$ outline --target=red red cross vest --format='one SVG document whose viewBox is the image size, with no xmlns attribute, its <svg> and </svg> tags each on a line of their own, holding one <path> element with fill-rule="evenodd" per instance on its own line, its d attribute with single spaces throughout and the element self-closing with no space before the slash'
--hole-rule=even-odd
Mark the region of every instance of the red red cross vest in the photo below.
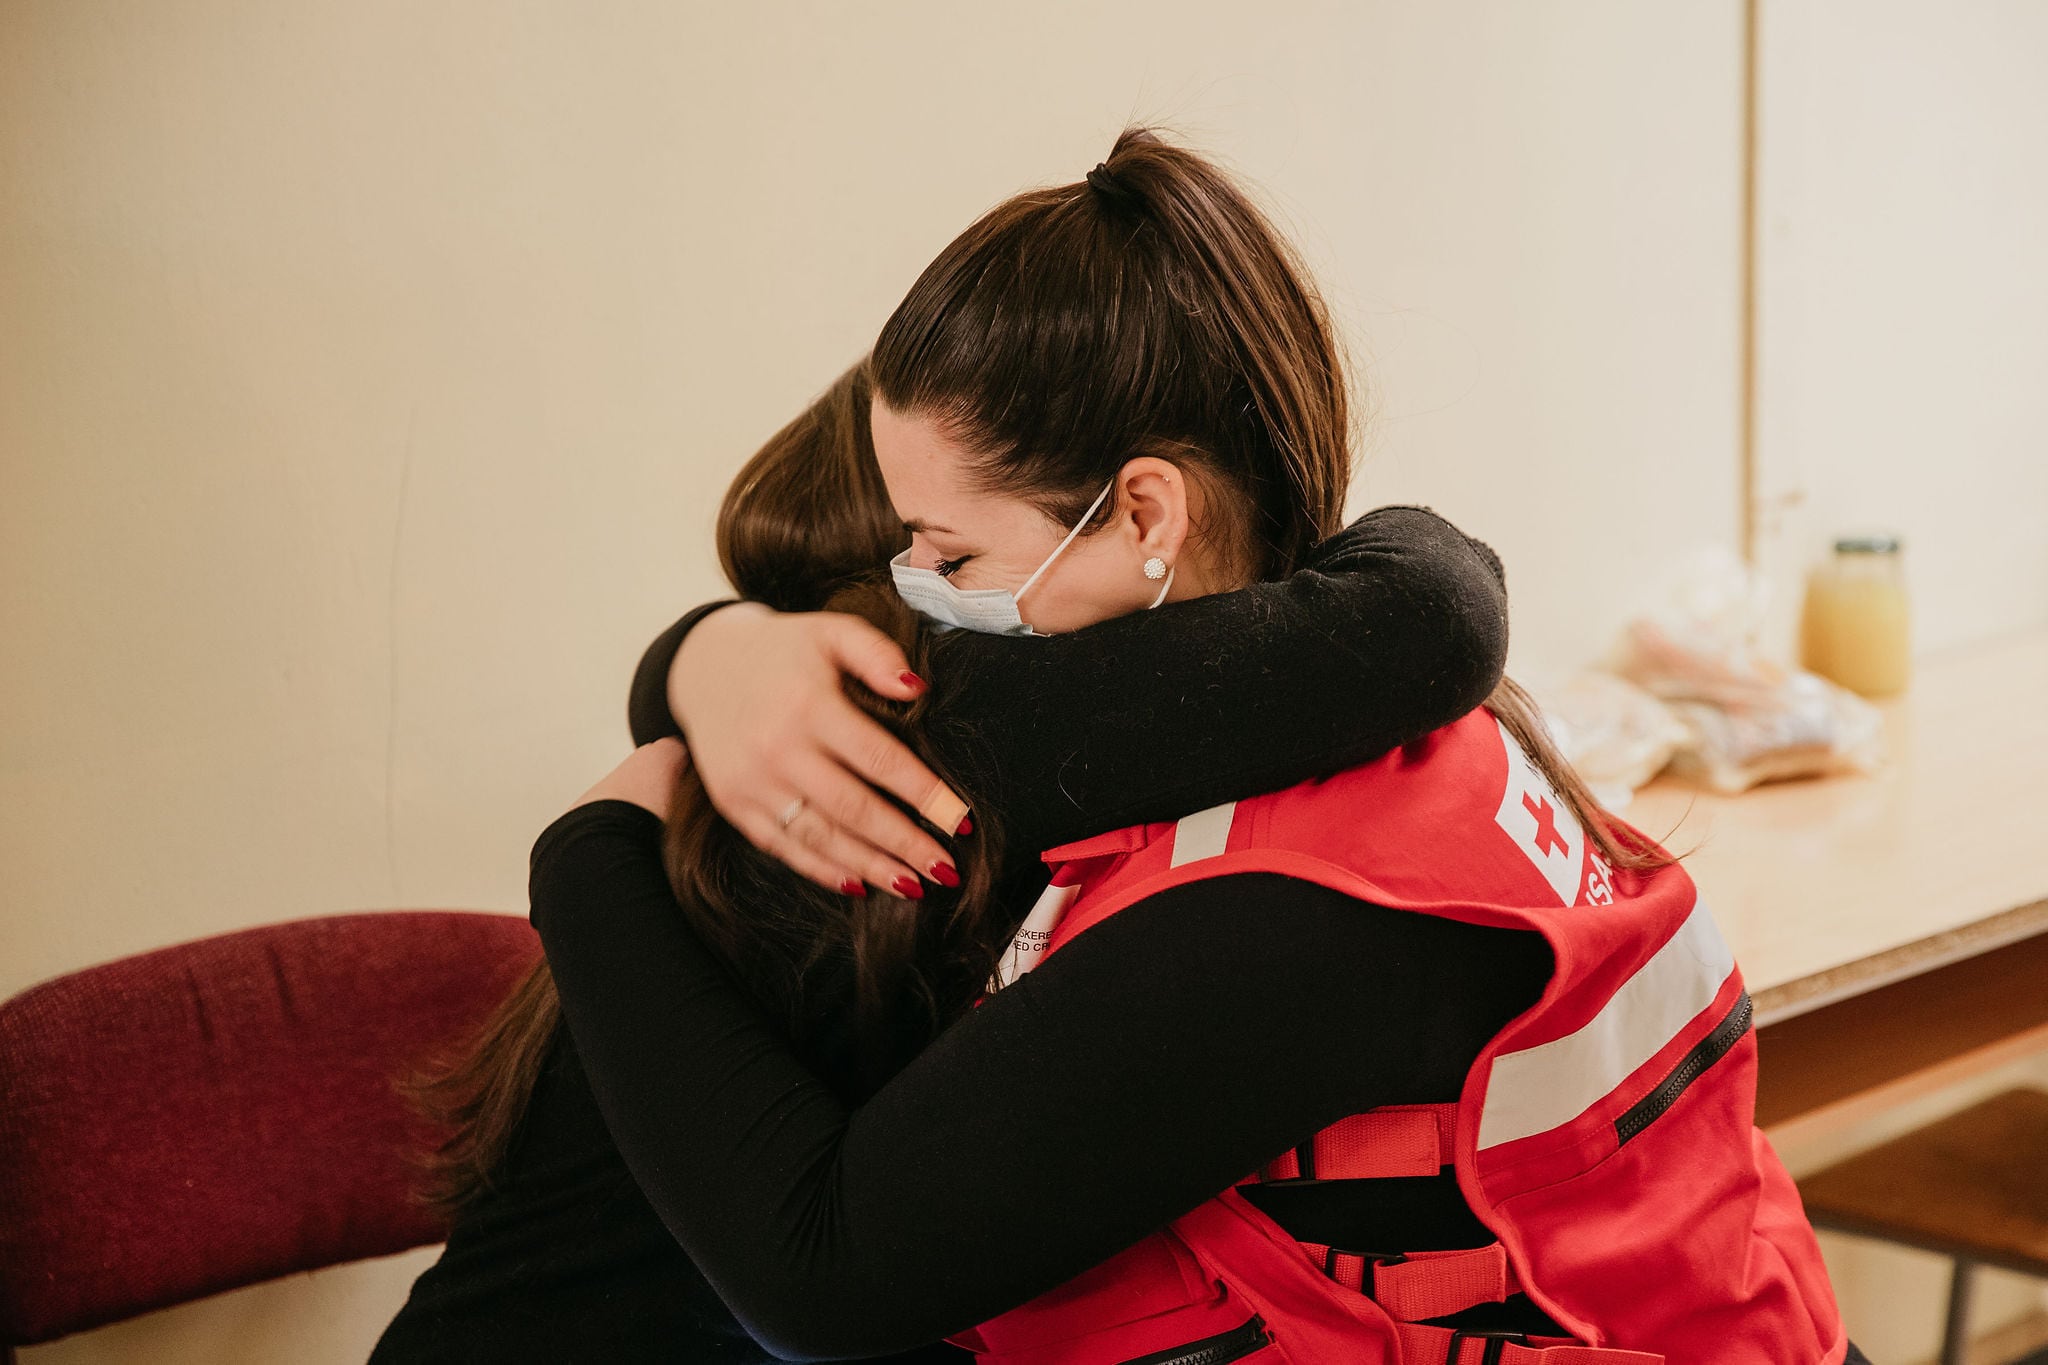
<svg viewBox="0 0 2048 1365">
<path fill-rule="evenodd" d="M 1756 1047 L 1746 989 L 1712 917 L 1682 868 L 1615 873 L 1513 738 L 1483 709 L 1367 766 L 1163 824 L 1130 827 L 1045 852 L 1055 877 L 1004 966 L 1012 974 L 1135 902 L 1192 879 L 1248 872 L 1286 873 L 1391 908 L 1543 933 L 1557 962 L 1540 1002 L 1505 1026 L 1476 1057 L 1455 1105 L 1392 1105 L 1345 1119 L 1255 1172 L 1249 1181 L 1430 1176 L 1450 1165 L 1468 1205 L 1499 1240 L 1483 1248 L 1388 1255 L 1388 1250 L 1300 1244 L 1232 1189 L 1062 1287 L 953 1339 L 998 1365 L 1217 1365 L 1242 1359 L 1284 1365 L 1839 1365 L 1848 1345 L 1825 1269 L 1794 1185 L 1754 1121 Z M 1424 1322 L 1519 1292 L 1527 1295 L 1574 1339 L 1458 1333 Z"/>
</svg>

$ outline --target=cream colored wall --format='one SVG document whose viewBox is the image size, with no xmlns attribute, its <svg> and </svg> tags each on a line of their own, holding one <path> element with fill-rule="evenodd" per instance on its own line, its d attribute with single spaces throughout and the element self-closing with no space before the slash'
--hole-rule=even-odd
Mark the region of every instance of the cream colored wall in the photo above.
<svg viewBox="0 0 2048 1365">
<path fill-rule="evenodd" d="M 1354 506 L 1425 500 L 1498 546 L 1511 569 L 1518 672 L 1555 673 L 1595 651 L 1668 549 L 1737 534 L 1740 6 L 1471 4 L 891 6 L 439 3 L 17 0 L 0 9 L 0 795 L 0 993 L 102 959 L 256 922 L 365 907 L 521 908 L 530 839 L 624 751 L 623 688 L 641 646 L 684 606 L 721 592 L 707 542 L 716 497 L 750 449 L 861 350 L 921 265 L 980 210 L 1018 187 L 1080 176 L 1128 115 L 1164 117 L 1259 181 L 1319 266 L 1378 414 Z M 24 1353 L 28 1362 L 359 1360 L 428 1252 L 253 1289 Z"/>
<path fill-rule="evenodd" d="M 1728 534 L 1733 526 L 1734 11 L 1306 8 L 1253 23 L 1230 9 L 989 11 L 967 24 L 954 8 L 839 9 L 303 4 L 264 9 L 193 1 L 152 7 L 17 3 L 4 11 L 6 366 L 4 551 L 10 793 L 35 814 L 0 835 L 13 901 L 1 986 L 249 919 L 390 904 L 518 906 L 529 838 L 606 763 L 620 739 L 623 683 L 642 643 L 681 608 L 719 591 L 707 539 L 713 505 L 739 460 L 862 348 L 921 265 L 978 211 L 1018 186 L 1079 175 L 1130 112 L 1167 114 L 1267 185 L 1322 266 L 1382 415 L 1354 504 L 1425 498 L 1500 546 L 1511 568 L 1522 648 L 1574 659 L 1606 633 L 1613 587 L 1653 560 L 1663 540 Z M 122 856 L 101 854 L 117 811 Z"/>
<path fill-rule="evenodd" d="M 2048 236 L 2048 87 L 2048 8 L 2027 0 L 1983 0 L 1933 7 L 1904 0 L 1768 0 L 1761 29 L 1759 482 L 1763 562 L 1787 585 L 1842 531 L 1874 526 L 1904 532 L 1917 647 L 1937 651 L 2048 622 L 2048 276 L 2041 249 Z M 1777 626 L 1789 642 L 1798 602 L 1786 593 Z"/>
</svg>

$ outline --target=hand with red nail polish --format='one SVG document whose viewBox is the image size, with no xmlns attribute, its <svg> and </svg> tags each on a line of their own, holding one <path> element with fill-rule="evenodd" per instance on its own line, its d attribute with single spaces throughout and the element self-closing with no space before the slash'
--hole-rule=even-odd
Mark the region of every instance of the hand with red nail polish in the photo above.
<svg viewBox="0 0 2048 1365">
<path fill-rule="evenodd" d="M 691 739 L 691 758 L 713 807 L 754 844 L 822 886 L 839 890 L 850 879 L 885 888 L 953 858 L 932 831 L 959 830 L 967 804 L 883 724 L 850 700 L 843 680 L 850 675 L 878 696 L 905 703 L 927 694 L 929 687 L 898 642 L 861 617 L 838 612 L 779 613 L 759 603 L 737 603 L 708 614 L 687 633 L 669 669 L 668 696 L 676 720 Z M 910 816 L 883 795 L 893 794 L 918 815 Z"/>
</svg>

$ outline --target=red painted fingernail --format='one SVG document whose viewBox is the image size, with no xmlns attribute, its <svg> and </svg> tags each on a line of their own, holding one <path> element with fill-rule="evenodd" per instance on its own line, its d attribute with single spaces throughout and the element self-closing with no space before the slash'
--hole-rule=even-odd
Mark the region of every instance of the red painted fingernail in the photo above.
<svg viewBox="0 0 2048 1365">
<path fill-rule="evenodd" d="M 891 883 L 892 887 L 899 896 L 908 899 L 921 899 L 924 894 L 922 885 L 914 878 L 907 876 L 899 876 Z"/>
<path fill-rule="evenodd" d="M 957 887 L 960 883 L 959 874 L 953 866 L 943 861 L 936 861 L 928 870 L 928 874 L 935 882 L 947 887 Z"/>
<path fill-rule="evenodd" d="M 849 877 L 842 881 L 840 888 L 843 894 L 854 897 L 865 897 L 867 893 L 866 885 L 858 879 Z"/>
<path fill-rule="evenodd" d="M 927 690 L 928 684 L 913 672 L 907 671 L 900 674 L 900 681 L 906 686 L 911 688 L 920 695 Z"/>
<path fill-rule="evenodd" d="M 956 836 L 963 836 L 972 833 L 974 827 L 970 816 L 963 816 L 956 830 Z"/>
</svg>

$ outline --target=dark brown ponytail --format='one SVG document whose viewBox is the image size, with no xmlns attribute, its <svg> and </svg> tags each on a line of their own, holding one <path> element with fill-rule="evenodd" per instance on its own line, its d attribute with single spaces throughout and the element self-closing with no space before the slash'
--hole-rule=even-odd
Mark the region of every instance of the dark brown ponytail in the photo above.
<svg viewBox="0 0 2048 1365">
<path fill-rule="evenodd" d="M 1158 455 L 1226 485 L 1214 502 L 1231 523 L 1209 529 L 1246 581 L 1284 576 L 1300 565 L 1313 543 L 1339 528 L 1350 467 L 1350 408 L 1340 350 L 1322 302 L 1295 252 L 1229 175 L 1201 156 L 1135 127 L 1120 135 L 1106 160 L 1082 181 L 1014 196 L 990 211 L 947 247 L 921 275 L 878 337 L 873 358 L 875 395 L 892 409 L 934 420 L 981 458 L 975 474 L 986 488 L 1027 498 L 1056 523 L 1072 525 L 1114 471 L 1135 455 Z M 1090 524 L 1107 525 L 1118 512 L 1112 497 Z"/>
</svg>

